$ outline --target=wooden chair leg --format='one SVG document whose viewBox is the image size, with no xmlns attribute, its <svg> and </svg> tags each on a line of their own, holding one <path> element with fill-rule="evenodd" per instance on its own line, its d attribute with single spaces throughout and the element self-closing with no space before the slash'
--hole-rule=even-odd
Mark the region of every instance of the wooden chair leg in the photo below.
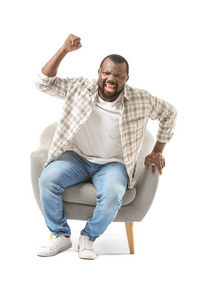
<svg viewBox="0 0 200 300">
<path fill-rule="evenodd" d="M 129 246 L 130 254 L 135 254 L 134 245 L 134 235 L 133 226 L 133 222 L 126 222 L 125 224 L 127 237 Z"/>
</svg>

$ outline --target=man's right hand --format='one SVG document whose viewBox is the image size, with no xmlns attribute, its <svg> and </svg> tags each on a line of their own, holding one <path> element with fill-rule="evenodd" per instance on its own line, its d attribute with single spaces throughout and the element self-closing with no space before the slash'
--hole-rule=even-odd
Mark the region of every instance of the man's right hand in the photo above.
<svg viewBox="0 0 200 300">
<path fill-rule="evenodd" d="M 80 43 L 81 39 L 81 38 L 72 34 L 71 33 L 65 41 L 62 48 L 63 48 L 63 49 L 66 53 L 74 51 L 80 49 L 82 46 L 81 41 Z"/>
</svg>

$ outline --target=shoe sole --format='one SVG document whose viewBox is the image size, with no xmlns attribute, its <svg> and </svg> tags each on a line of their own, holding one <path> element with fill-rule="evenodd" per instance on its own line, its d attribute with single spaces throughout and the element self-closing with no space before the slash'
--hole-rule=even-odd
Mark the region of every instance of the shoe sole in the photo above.
<svg viewBox="0 0 200 300">
<path fill-rule="evenodd" d="M 72 247 L 72 243 L 70 243 L 70 244 L 59 249 L 58 251 L 50 253 L 50 254 L 41 253 L 37 253 L 37 256 L 46 257 L 53 256 L 59 253 L 68 249 Z"/>
<path fill-rule="evenodd" d="M 95 257 L 84 256 L 79 253 L 79 258 L 89 260 L 93 260 L 97 258 Z"/>
<path fill-rule="evenodd" d="M 83 259 L 92 260 L 96 259 L 96 255 L 95 257 L 89 256 L 85 256 L 81 253 L 79 252 L 78 256 L 79 254 L 79 258 Z M 78 247 L 78 252 L 79 250 L 79 245 Z"/>
</svg>

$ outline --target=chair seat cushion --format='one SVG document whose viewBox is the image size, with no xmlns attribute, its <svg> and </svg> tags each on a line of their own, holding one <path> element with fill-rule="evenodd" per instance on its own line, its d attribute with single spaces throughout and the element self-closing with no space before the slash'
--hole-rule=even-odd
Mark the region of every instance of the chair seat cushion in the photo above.
<svg viewBox="0 0 200 300">
<path fill-rule="evenodd" d="M 80 183 L 69 187 L 64 190 L 63 195 L 63 201 L 66 202 L 89 205 L 96 206 L 96 201 L 97 203 L 96 197 L 97 191 L 93 184 L 89 182 L 83 182 L 85 183 Z M 123 198 L 122 205 L 123 206 L 128 204 L 132 202 L 134 199 L 136 195 L 136 188 L 132 188 L 134 189 L 127 189 L 127 190 Z"/>
</svg>

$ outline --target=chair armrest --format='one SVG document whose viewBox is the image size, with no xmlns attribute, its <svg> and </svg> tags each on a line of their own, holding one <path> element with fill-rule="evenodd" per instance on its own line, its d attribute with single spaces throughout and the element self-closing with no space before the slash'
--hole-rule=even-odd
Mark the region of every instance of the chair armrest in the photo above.
<svg viewBox="0 0 200 300">
<path fill-rule="evenodd" d="M 31 153 L 31 169 L 32 171 L 32 166 L 34 168 L 36 173 L 38 177 L 39 178 L 44 168 L 44 165 L 47 160 L 48 156 L 48 151 L 45 149 L 43 149 L 39 148 L 39 149 Z"/>
<path fill-rule="evenodd" d="M 136 196 L 133 202 L 132 203 L 134 210 L 133 208 L 134 218 L 138 220 L 136 221 L 141 221 L 147 213 L 154 199 L 158 185 L 159 179 L 159 175 L 160 177 L 157 167 L 156 170 L 155 175 L 152 175 L 151 167 L 150 163 L 148 169 L 144 168 L 146 167 L 144 166 L 140 169 L 140 173 L 137 180 L 136 187 Z"/>
<path fill-rule="evenodd" d="M 40 195 L 39 184 L 38 180 L 43 170 L 45 162 L 46 162 L 48 155 L 48 151 L 45 149 L 39 148 L 39 149 L 31 153 L 30 162 L 31 179 L 32 185 L 33 190 L 36 201 L 42 213 L 42 207 L 40 199 Z"/>
</svg>

